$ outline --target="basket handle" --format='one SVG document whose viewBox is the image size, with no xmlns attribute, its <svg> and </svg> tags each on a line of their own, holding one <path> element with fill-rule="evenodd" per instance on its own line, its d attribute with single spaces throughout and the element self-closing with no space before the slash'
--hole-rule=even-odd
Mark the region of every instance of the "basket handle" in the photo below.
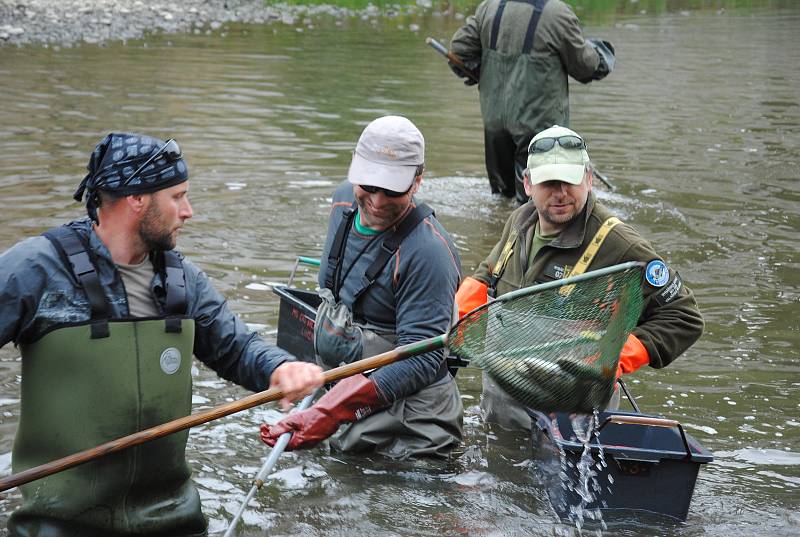
<svg viewBox="0 0 800 537">
<path fill-rule="evenodd" d="M 634 398 L 628 389 L 626 384 L 620 376 L 617 380 L 617 382 L 625 395 L 631 404 L 633 408 L 636 413 L 641 413 L 640 409 Z"/>
<path fill-rule="evenodd" d="M 660 418 L 644 416 L 613 415 L 606 418 L 600 429 L 608 423 L 623 424 L 651 425 L 651 426 L 671 428 L 680 426 L 680 423 L 675 420 Z"/>
<path fill-rule="evenodd" d="M 676 420 L 646 416 L 612 415 L 607 417 L 598 428 L 598 432 L 604 428 L 608 423 L 623 424 L 645 425 L 670 428 L 677 427 L 679 431 L 686 454 L 686 460 L 691 460 L 691 450 L 684 429 L 680 423 Z"/>
<path fill-rule="evenodd" d="M 296 260 L 288 280 L 287 287 L 291 287 L 297 270 L 300 263 L 318 267 L 320 266 L 320 261 L 319 259 L 302 256 L 297 256 Z"/>
</svg>

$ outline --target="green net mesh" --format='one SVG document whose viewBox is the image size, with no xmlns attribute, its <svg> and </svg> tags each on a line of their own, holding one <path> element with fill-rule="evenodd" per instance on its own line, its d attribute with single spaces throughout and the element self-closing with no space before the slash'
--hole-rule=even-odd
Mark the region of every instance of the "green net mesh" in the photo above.
<svg viewBox="0 0 800 537">
<path fill-rule="evenodd" d="M 641 266 L 629 263 L 614 272 L 615 267 L 594 273 L 587 273 L 576 283 L 535 290 L 528 294 L 521 292 L 510 293 L 465 316 L 448 334 L 448 345 L 453 353 L 487 372 L 499 386 L 524 405 L 546 411 L 590 412 L 596 408 L 603 408 L 612 395 L 620 351 L 628 335 L 636 325 L 643 306 L 641 286 L 642 272 Z"/>
</svg>

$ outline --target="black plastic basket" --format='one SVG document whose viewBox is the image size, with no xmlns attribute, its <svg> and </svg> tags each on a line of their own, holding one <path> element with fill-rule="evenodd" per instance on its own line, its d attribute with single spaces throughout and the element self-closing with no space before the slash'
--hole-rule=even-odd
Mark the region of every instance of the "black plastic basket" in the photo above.
<svg viewBox="0 0 800 537">
<path fill-rule="evenodd" d="M 675 421 L 641 413 L 613 411 L 599 413 L 599 435 L 593 435 L 589 444 L 593 460 L 592 468 L 599 490 L 594 491 L 595 500 L 585 505 L 584 509 L 600 509 L 604 516 L 613 513 L 623 515 L 644 512 L 661 515 L 682 521 L 686 519 L 700 466 L 713 460 L 713 456 Z M 559 461 L 559 452 L 563 451 L 567 464 L 545 464 L 541 466 L 557 473 L 566 472 L 566 481 L 570 486 L 565 486 L 560 475 L 550 475 L 548 490 L 552 504 L 561 517 L 566 517 L 573 507 L 580 505 L 581 500 L 574 488 L 579 479 L 578 464 L 585 447 L 575 434 L 568 414 L 546 414 L 536 411 L 530 411 L 534 422 L 534 446 L 539 452 L 539 460 Z M 600 464 L 601 451 L 605 464 Z"/>
<path fill-rule="evenodd" d="M 291 353 L 300 360 L 312 363 L 316 363 L 313 342 L 313 334 L 317 308 L 322 300 L 316 292 L 298 289 L 287 285 L 273 285 L 273 291 L 280 299 L 277 339 L 277 346 Z M 461 359 L 455 355 L 451 354 L 446 358 L 451 375 L 455 376 L 459 368 L 467 366 L 469 362 Z"/>
<path fill-rule="evenodd" d="M 277 339 L 277 346 L 291 353 L 300 360 L 315 363 L 315 356 L 313 342 L 313 334 L 316 311 L 322 299 L 315 292 L 303 290 L 291 287 L 275 285 L 273 290 L 280 298 Z"/>
</svg>

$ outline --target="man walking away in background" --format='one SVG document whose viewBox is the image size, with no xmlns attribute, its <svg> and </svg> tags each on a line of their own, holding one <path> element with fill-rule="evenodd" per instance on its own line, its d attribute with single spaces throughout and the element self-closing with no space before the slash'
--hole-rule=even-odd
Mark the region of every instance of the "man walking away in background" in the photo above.
<svg viewBox="0 0 800 537">
<path fill-rule="evenodd" d="M 522 173 L 526 166 L 528 143 L 537 133 L 555 124 L 569 127 L 569 97 L 568 74 L 583 84 L 606 77 L 615 65 L 614 49 L 609 42 L 594 39 L 585 39 L 577 17 L 562 0 L 484 0 L 451 39 L 451 52 L 460 57 L 479 79 L 480 104 L 484 125 L 485 163 L 492 192 L 515 198 L 521 203 L 527 201 L 523 185 Z M 455 73 L 463 77 L 464 73 L 454 68 Z M 467 77 L 466 85 L 475 83 Z"/>
</svg>

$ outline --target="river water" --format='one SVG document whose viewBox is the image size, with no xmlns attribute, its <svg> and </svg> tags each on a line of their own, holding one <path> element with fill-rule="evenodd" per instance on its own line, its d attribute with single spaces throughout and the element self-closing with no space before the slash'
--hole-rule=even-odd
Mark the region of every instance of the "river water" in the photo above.
<svg viewBox="0 0 800 537">
<path fill-rule="evenodd" d="M 800 8 L 791 1 L 640 2 L 608 2 L 580 11 L 588 35 L 612 40 L 618 51 L 617 69 L 605 82 L 571 86 L 573 128 L 585 135 L 596 166 L 618 186 L 613 194 L 596 185 L 599 197 L 652 241 L 695 291 L 708 326 L 702 340 L 667 369 L 638 371 L 627 381 L 643 410 L 676 419 L 716 457 L 701 469 L 688 520 L 683 525 L 649 520 L 579 530 L 555 516 L 536 472 L 527 438 L 485 429 L 477 412 L 481 375 L 469 368 L 458 375 L 466 410 L 465 453 L 457 462 L 441 465 L 346 457 L 320 449 L 282 456 L 278 470 L 245 516 L 239 535 L 581 535 L 800 535 L 800 368 L 798 364 L 800 279 L 798 165 L 800 161 L 800 48 L 796 47 Z M 392 112 L 410 117 L 427 137 L 427 171 L 421 198 L 432 205 L 461 250 L 464 272 L 469 274 L 492 247 L 514 203 L 490 196 L 483 169 L 481 124 L 475 88 L 464 87 L 423 40 L 427 34 L 446 42 L 468 10 L 400 9 L 394 17 L 315 18 L 295 27 L 281 24 L 226 26 L 210 35 L 161 36 L 103 46 L 1 48 L 0 57 L 0 249 L 83 213 L 71 198 L 94 144 L 111 130 L 133 130 L 178 139 L 190 165 L 194 217 L 179 240 L 181 249 L 208 272 L 239 313 L 268 339 L 276 335 L 278 301 L 264 282 L 286 281 L 296 255 L 319 256 L 332 189 L 344 178 L 352 149 L 365 123 Z M 269 405 L 192 429 L 188 454 L 213 532 L 223 532 L 267 452 L 257 437 L 257 424 L 280 418 Z M 9 344 L 0 353 L 0 470 L 7 474 L 19 407 L 19 356 Z M 199 411 L 246 394 L 198 365 L 193 410 Z M 0 526 L 20 501 L 18 491 L 0 500 Z M 303 271 L 298 285 L 311 288 L 316 274 Z"/>
</svg>

